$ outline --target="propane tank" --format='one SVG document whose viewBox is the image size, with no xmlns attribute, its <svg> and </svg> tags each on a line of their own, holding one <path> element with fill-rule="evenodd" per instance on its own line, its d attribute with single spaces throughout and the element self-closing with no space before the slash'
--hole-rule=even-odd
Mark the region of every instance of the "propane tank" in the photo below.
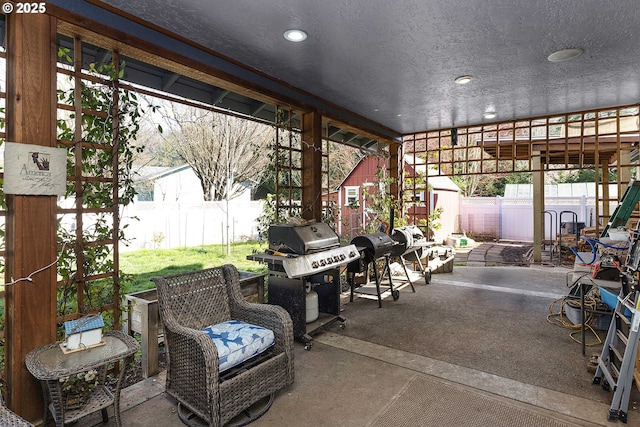
<svg viewBox="0 0 640 427">
<path fill-rule="evenodd" d="M 312 289 L 312 285 L 308 282 L 306 285 L 306 323 L 310 323 L 315 321 L 319 318 L 318 298 L 318 294 Z"/>
</svg>

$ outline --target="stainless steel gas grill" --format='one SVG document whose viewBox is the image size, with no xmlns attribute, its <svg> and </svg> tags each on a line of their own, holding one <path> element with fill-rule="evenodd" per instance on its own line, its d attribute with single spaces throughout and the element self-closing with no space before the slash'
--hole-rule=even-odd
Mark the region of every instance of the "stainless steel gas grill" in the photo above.
<svg viewBox="0 0 640 427">
<path fill-rule="evenodd" d="M 351 240 L 351 244 L 355 245 L 360 253 L 360 259 L 350 262 L 347 267 L 347 279 L 351 288 L 350 301 L 353 301 L 354 294 L 358 293 L 361 298 L 377 299 L 378 307 L 382 307 L 382 299 L 391 295 L 395 301 L 399 298 L 399 290 L 405 286 L 410 285 L 415 293 L 412 282 L 394 288 L 390 264 L 390 259 L 397 246 L 393 239 L 383 232 L 374 233 L 358 236 Z M 356 284 L 356 274 L 361 276 L 364 272 L 364 283 Z M 373 282 L 369 281 L 373 275 Z"/>
<path fill-rule="evenodd" d="M 358 253 L 354 245 L 340 246 L 339 238 L 330 226 L 324 223 L 314 223 L 309 225 L 299 226 L 292 224 L 283 224 L 271 226 L 268 231 L 269 252 L 275 256 L 269 259 L 277 271 L 277 266 L 281 265 L 288 278 L 299 278 L 342 266 L 359 257 Z M 261 261 L 270 263 L 265 259 Z"/>
<path fill-rule="evenodd" d="M 396 243 L 391 255 L 400 259 L 403 268 L 408 280 L 412 282 L 415 281 L 414 272 L 408 269 L 406 261 L 410 261 L 415 263 L 424 277 L 426 284 L 430 283 L 431 277 L 431 273 L 430 269 L 422 264 L 422 260 L 427 254 L 427 249 L 435 243 L 427 241 L 421 229 L 414 225 L 410 225 L 392 229 L 391 237 Z"/>
<path fill-rule="evenodd" d="M 294 328 L 294 337 L 304 342 L 307 350 L 311 348 L 312 335 L 334 321 L 340 321 L 344 327 L 345 319 L 339 315 L 340 309 L 340 267 L 358 259 L 360 255 L 355 245 L 340 246 L 339 238 L 330 226 L 324 223 L 315 223 L 300 225 L 287 223 L 271 226 L 268 231 L 269 248 L 265 253 L 248 255 L 247 259 L 265 263 L 269 267 L 268 286 L 268 303 L 282 306 L 291 316 Z"/>
</svg>

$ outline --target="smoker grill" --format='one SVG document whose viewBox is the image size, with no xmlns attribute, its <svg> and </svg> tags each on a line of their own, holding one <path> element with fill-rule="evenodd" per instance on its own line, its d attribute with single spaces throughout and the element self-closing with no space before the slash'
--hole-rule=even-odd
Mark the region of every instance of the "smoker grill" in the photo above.
<svg viewBox="0 0 640 427">
<path fill-rule="evenodd" d="M 269 266 L 268 289 L 268 303 L 282 306 L 291 316 L 294 329 L 294 337 L 304 342 L 307 350 L 311 348 L 311 335 L 336 320 L 341 321 L 344 327 L 345 318 L 339 316 L 340 308 L 340 267 L 359 259 L 360 254 L 355 245 L 340 246 L 339 238 L 330 226 L 324 223 L 313 223 L 301 225 L 288 223 L 269 226 L 268 234 L 269 248 L 264 254 L 251 254 L 247 259 L 265 263 Z M 318 294 L 318 319 L 307 324 L 307 291 L 313 290 Z"/>
<path fill-rule="evenodd" d="M 431 281 L 431 270 L 423 265 L 422 260 L 427 254 L 428 247 L 433 245 L 433 242 L 428 242 L 421 229 L 413 225 L 406 226 L 395 228 L 392 232 L 391 237 L 396 243 L 392 255 L 399 258 L 406 274 L 411 282 L 413 275 L 407 266 L 406 261 L 414 262 L 417 265 L 427 284 Z"/>
<path fill-rule="evenodd" d="M 386 233 L 380 232 L 358 236 L 352 239 L 351 244 L 355 245 L 358 249 L 361 257 L 360 259 L 368 263 L 390 254 L 395 244 L 393 240 Z"/>
<path fill-rule="evenodd" d="M 392 256 L 403 256 L 408 260 L 413 261 L 417 258 L 422 258 L 423 256 L 427 241 L 421 229 L 415 226 L 411 225 L 402 227 L 394 228 L 392 232 L 391 237 L 397 244 L 392 252 Z"/>
<path fill-rule="evenodd" d="M 390 265 L 390 257 L 397 243 L 388 235 L 382 232 L 375 233 L 358 236 L 351 240 L 351 244 L 355 245 L 360 253 L 360 259 L 350 262 L 347 267 L 347 278 L 351 289 L 350 298 L 351 302 L 355 293 L 359 293 L 360 297 L 372 299 L 377 299 L 379 308 L 383 305 L 381 300 L 391 295 L 395 301 L 399 298 L 399 288 L 394 289 Z M 356 274 L 365 273 L 366 283 L 360 286 L 356 286 L 355 281 Z M 375 289 L 370 285 L 369 281 L 371 274 L 373 277 L 373 284 L 375 284 Z M 386 277 L 388 282 L 383 283 Z"/>
</svg>

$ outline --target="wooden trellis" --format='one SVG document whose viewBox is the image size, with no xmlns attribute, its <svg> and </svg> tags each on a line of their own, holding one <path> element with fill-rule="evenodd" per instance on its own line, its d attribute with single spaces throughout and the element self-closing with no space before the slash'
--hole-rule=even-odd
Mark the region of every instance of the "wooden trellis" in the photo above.
<svg viewBox="0 0 640 427">
<path fill-rule="evenodd" d="M 285 221 L 290 217 L 302 217 L 303 207 L 301 203 L 303 187 L 303 151 L 317 149 L 303 140 L 300 125 L 303 121 L 298 113 L 288 110 L 278 108 L 278 120 L 276 127 L 274 148 L 275 188 L 276 221 Z M 322 162 L 320 175 L 322 192 L 326 194 L 330 193 L 329 182 L 329 173 L 330 163 L 329 159 L 330 145 L 330 139 L 326 135 L 322 140 Z M 331 216 L 328 212 L 329 207 L 326 203 L 323 207 L 325 216 Z M 321 195 L 318 195 L 318 200 L 321 200 Z"/>
<path fill-rule="evenodd" d="M 118 87 L 118 81 L 83 71 L 82 42 L 79 38 L 74 38 L 73 66 L 57 66 L 58 75 L 71 77 L 74 98 L 71 104 L 60 101 L 57 106 L 59 121 L 71 117 L 73 121 L 73 140 L 58 140 L 58 145 L 67 149 L 72 155 L 68 156 L 68 194 L 63 206 L 58 206 L 58 217 L 62 220 L 69 216 L 73 218 L 73 247 L 68 247 L 64 242 L 60 242 L 59 251 L 69 256 L 60 258 L 64 261 L 59 267 L 73 271 L 68 277 L 62 274 L 63 280 L 58 281 L 58 322 L 100 312 L 107 312 L 112 314 L 112 327 L 118 329 L 120 325 L 120 281 L 118 256 L 119 228 L 119 130 L 118 112 L 119 90 L 110 90 L 111 100 L 101 110 L 90 109 L 83 105 L 82 92 L 97 86 Z M 111 125 L 104 130 L 104 138 L 102 143 L 86 141 L 87 125 L 97 118 Z M 94 272 L 87 259 L 101 253 L 108 253 L 101 258 L 107 267 Z M 105 158 L 110 158 L 110 166 L 95 169 L 82 167 L 87 164 L 96 163 Z M 99 226 L 96 219 L 106 222 L 111 231 L 107 233 L 88 233 Z M 97 205 L 99 198 L 93 197 L 94 193 L 111 193 L 108 202 Z M 117 52 L 111 52 L 112 61 L 117 71 L 119 62 Z M 77 304 L 69 304 L 67 300 L 75 298 Z"/>
<path fill-rule="evenodd" d="M 589 169 L 595 170 L 596 184 L 609 184 L 609 170 L 615 169 L 617 173 L 618 194 L 622 194 L 631 176 L 631 169 L 637 166 L 639 134 L 639 104 L 620 107 L 579 112 L 522 120 L 424 132 L 405 136 L 403 147 L 406 161 L 416 170 L 434 169 L 444 176 L 504 175 L 519 172 L 531 172 L 535 173 Z M 406 183 L 403 188 L 405 204 L 410 221 L 417 224 L 426 219 L 427 210 L 414 207 L 425 207 L 425 202 L 413 202 L 428 184 L 428 173 L 425 179 Z M 618 201 L 609 197 L 608 185 L 596 186 L 596 208 L 597 224 L 601 224 L 609 218 L 609 202 Z"/>
</svg>

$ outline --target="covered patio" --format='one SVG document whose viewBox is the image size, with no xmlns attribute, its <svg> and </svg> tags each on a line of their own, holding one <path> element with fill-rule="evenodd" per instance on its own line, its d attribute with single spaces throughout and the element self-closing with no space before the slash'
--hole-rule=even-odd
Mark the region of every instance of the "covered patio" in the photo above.
<svg viewBox="0 0 640 427">
<path fill-rule="evenodd" d="M 565 277 L 567 269 L 556 267 L 477 267 L 457 266 L 452 273 L 435 274 L 429 286 L 419 281 L 415 294 L 405 289 L 397 301 L 385 300 L 381 309 L 372 300 L 359 299 L 350 304 L 345 297 L 342 314 L 348 319 L 344 331 L 336 327 L 315 336 L 312 351 L 306 351 L 300 342 L 295 347 L 295 383 L 278 394 L 271 410 L 250 425 L 261 426 L 306 425 L 323 426 L 413 426 L 438 425 L 465 426 L 582 426 L 613 425 L 608 419 L 611 393 L 591 383 L 593 373 L 586 368 L 592 352 L 599 352 L 603 346 L 587 347 L 587 355 L 582 357 L 580 344 L 570 338 L 570 330 L 553 325 L 546 320 L 550 303 L 566 294 Z M 123 391 L 123 421 L 129 426 L 165 425 L 178 427 L 182 425 L 175 412 L 175 401 L 163 393 L 164 371 Z M 627 425 L 640 425 L 640 392 L 633 386 Z M 82 425 L 102 425 L 95 419 Z M 588 343 L 595 343 L 596 339 L 588 334 Z M 603 340 L 606 331 L 597 331 Z"/>
<path fill-rule="evenodd" d="M 43 401 L 39 382 L 26 370 L 25 357 L 33 349 L 58 340 L 60 323 L 106 310 L 113 329 L 121 328 L 119 251 L 119 205 L 130 193 L 122 191 L 119 126 L 130 116 L 119 110 L 121 88 L 154 94 L 274 125 L 289 145 L 278 146 L 290 161 L 274 166 L 277 172 L 288 176 L 279 187 L 277 211 L 310 220 L 322 220 L 328 140 L 389 158 L 390 194 L 403 211 L 402 201 L 426 190 L 428 183 L 405 185 L 400 159 L 410 156 L 415 165 L 434 166 L 445 176 L 533 171 L 534 196 L 534 262 L 541 262 L 545 173 L 554 170 L 595 169 L 597 179 L 608 183 L 609 169 L 617 170 L 618 195 L 637 169 L 640 105 L 638 25 L 639 10 L 635 1 L 627 0 L 604 6 L 596 1 L 543 4 L 521 0 L 509 3 L 475 0 L 461 7 L 446 1 L 383 3 L 374 8 L 367 2 L 274 2 L 270 4 L 236 1 L 223 6 L 200 1 L 50 0 L 24 14 L 24 3 L 8 2 L 3 17 L 7 86 L 2 95 L 6 112 L 4 140 L 29 147 L 66 149 L 68 165 L 58 165 L 77 201 L 72 208 L 58 206 L 57 194 L 24 192 L 7 193 L 5 215 L 5 391 L 7 406 L 31 422 L 41 423 Z M 296 383 L 278 397 L 277 404 L 256 425 L 318 424 L 335 425 L 393 425 L 406 398 L 436 387 L 494 402 L 508 414 L 512 405 L 535 405 L 534 412 L 580 425 L 605 422 L 608 395 L 591 386 L 575 344 L 562 348 L 563 335 L 545 322 L 533 328 L 522 327 L 523 317 L 543 322 L 545 304 L 566 292 L 564 272 L 542 269 L 529 278 L 523 273 L 495 269 L 496 276 L 481 282 L 479 271 L 465 278 L 418 287 L 423 299 L 408 294 L 378 310 L 361 300 L 344 306 L 345 316 L 351 319 L 349 329 L 320 335 L 312 352 L 304 352 L 296 345 Z M 130 405 L 123 418 L 133 425 L 163 424 L 171 417 L 149 418 L 172 411 L 172 403 L 160 394 L 142 405 Z M 80 98 L 85 85 L 107 86 L 115 90 L 104 112 Z M 110 214 L 112 230 L 89 238 L 83 234 L 84 215 Z M 75 242 L 69 246 L 56 235 L 59 216 L 74 215 Z M 104 140 L 89 141 L 83 119 L 112 121 Z M 111 254 L 106 271 L 94 271 L 87 263 L 90 254 L 106 246 Z M 58 74 L 73 79 L 75 94 L 66 98 L 58 95 Z M 65 277 L 55 267 L 64 252 L 72 252 L 74 272 Z M 59 292 L 77 291 L 78 303 L 59 312 Z M 93 302 L 81 299 L 86 288 L 107 283 L 107 291 Z M 284 31 L 306 30 L 307 45 L 283 40 Z M 544 354 L 555 355 L 551 363 L 529 346 L 532 339 L 543 337 Z M 87 152 L 112 162 L 107 169 L 95 167 L 84 158 Z M 61 116 L 75 124 L 62 138 L 59 131 Z M 163 382 L 159 379 L 135 387 L 154 391 Z M 427 340 L 433 324 L 443 327 L 434 340 Z M 550 280 L 532 294 L 531 287 L 541 277 Z M 598 221 L 608 221 L 608 208 L 596 212 Z M 490 287 L 508 277 L 504 292 Z M 486 313 L 501 311 L 501 316 L 488 323 Z M 556 405 L 561 396 L 571 396 L 568 406 Z M 630 422 L 638 422 L 636 409 L 630 409 Z M 597 200 L 608 206 L 607 192 Z M 476 331 L 469 336 L 456 336 L 456 332 Z M 99 205 L 93 195 L 106 195 Z M 505 361 L 499 368 L 490 361 Z"/>
</svg>

